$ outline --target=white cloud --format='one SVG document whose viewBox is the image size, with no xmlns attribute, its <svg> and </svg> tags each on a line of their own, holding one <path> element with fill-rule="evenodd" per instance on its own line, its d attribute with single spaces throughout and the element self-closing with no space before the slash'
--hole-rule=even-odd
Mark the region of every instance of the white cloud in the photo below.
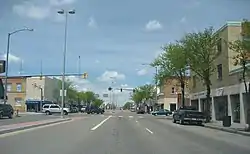
<svg viewBox="0 0 250 154">
<path fill-rule="evenodd" d="M 44 19 L 48 17 L 49 17 L 50 13 L 50 9 L 49 7 L 41 6 L 35 6 L 35 5 L 28 2 L 24 2 L 20 4 L 18 4 L 13 6 L 13 9 L 14 13 L 15 13 L 22 17 L 26 17 L 34 19 L 38 19 L 39 20 Z"/>
<path fill-rule="evenodd" d="M 50 4 L 54 6 L 58 6 L 65 5 L 73 4 L 76 0 L 50 0 Z"/>
<path fill-rule="evenodd" d="M 162 24 L 158 21 L 156 20 L 151 20 L 145 25 L 145 29 L 148 31 L 154 31 L 159 30 L 163 28 Z"/>
<path fill-rule="evenodd" d="M 50 0 L 49 3 L 45 3 L 44 5 L 37 5 L 29 1 L 25 1 L 21 3 L 17 4 L 12 7 L 13 12 L 22 17 L 25 17 L 33 19 L 40 20 L 44 19 L 49 18 L 56 21 L 62 21 L 64 18 L 57 15 L 56 10 L 57 9 L 52 6 L 57 6 L 68 5 L 72 4 L 77 0 Z"/>
<path fill-rule="evenodd" d="M 180 21 L 182 23 L 186 23 L 187 22 L 186 17 L 182 17 Z"/>
<path fill-rule="evenodd" d="M 101 76 L 96 79 L 103 82 L 109 82 L 113 80 L 124 80 L 125 79 L 125 75 L 123 74 L 121 74 L 115 71 L 105 71 Z M 112 79 L 113 78 L 115 79 Z"/>
<path fill-rule="evenodd" d="M 16 56 L 12 54 L 9 54 L 9 62 L 13 62 L 16 63 L 21 61 L 21 58 Z M 0 57 L 0 59 L 6 59 L 6 54 L 1 54 Z"/>
<path fill-rule="evenodd" d="M 121 87 L 128 87 L 128 85 L 126 84 L 121 84 Z"/>
<path fill-rule="evenodd" d="M 148 72 L 146 68 L 144 68 L 140 70 L 137 72 L 137 75 L 142 76 L 147 74 Z"/>
<path fill-rule="evenodd" d="M 90 17 L 89 19 L 88 26 L 92 28 L 97 28 L 97 23 L 94 17 Z"/>
</svg>

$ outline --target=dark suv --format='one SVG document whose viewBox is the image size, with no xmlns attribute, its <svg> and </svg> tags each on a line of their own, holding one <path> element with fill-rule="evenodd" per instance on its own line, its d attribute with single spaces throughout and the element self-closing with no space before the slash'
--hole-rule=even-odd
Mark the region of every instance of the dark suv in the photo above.
<svg viewBox="0 0 250 154">
<path fill-rule="evenodd" d="M 9 104 L 0 104 L 0 119 L 3 117 L 7 117 L 11 119 L 12 117 L 13 119 L 13 115 L 14 111 L 11 105 Z"/>
</svg>

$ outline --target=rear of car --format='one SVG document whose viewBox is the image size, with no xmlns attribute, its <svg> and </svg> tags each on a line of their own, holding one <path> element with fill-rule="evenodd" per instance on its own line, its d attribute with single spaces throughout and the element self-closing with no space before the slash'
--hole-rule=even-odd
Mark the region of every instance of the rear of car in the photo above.
<svg viewBox="0 0 250 154">
<path fill-rule="evenodd" d="M 0 104 L 0 118 L 5 117 L 7 117 L 11 119 L 12 118 L 13 118 L 14 111 L 13 107 L 9 104 Z"/>
<path fill-rule="evenodd" d="M 191 110 L 188 110 L 184 111 L 184 116 L 183 120 L 186 122 L 191 123 L 196 123 L 201 124 L 205 121 L 205 117 L 203 113 L 204 112 L 195 111 Z"/>
<path fill-rule="evenodd" d="M 203 125 L 201 124 L 205 121 L 205 117 L 203 113 L 204 112 L 200 112 L 196 110 L 181 110 L 183 109 L 179 110 L 173 114 L 173 122 L 179 121 L 180 124 L 188 123 L 190 124 L 195 123 L 199 125 Z"/>
</svg>

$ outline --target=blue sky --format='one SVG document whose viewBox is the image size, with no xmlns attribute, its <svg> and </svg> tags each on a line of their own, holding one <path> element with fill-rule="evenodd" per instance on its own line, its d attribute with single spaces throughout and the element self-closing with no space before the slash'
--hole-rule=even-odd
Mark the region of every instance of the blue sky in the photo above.
<svg viewBox="0 0 250 154">
<path fill-rule="evenodd" d="M 88 80 L 79 79 L 75 77 L 71 77 L 80 89 L 87 89 L 96 91 L 101 93 L 107 89 L 111 82 L 110 76 L 116 77 L 115 87 L 121 87 L 121 85 L 129 87 L 135 87 L 152 81 L 152 77 L 155 69 L 140 65 L 143 63 L 149 63 L 161 52 L 160 47 L 165 44 L 181 38 L 185 33 L 203 29 L 212 25 L 216 29 L 223 25 L 227 21 L 237 21 L 245 18 L 249 18 L 250 12 L 249 8 L 250 4 L 250 0 L 123 0 L 125 1 L 117 0 L 0 0 L 0 53 L 6 53 L 7 33 L 25 27 L 33 28 L 34 32 L 23 32 L 15 34 L 11 38 L 11 47 L 10 51 L 11 55 L 10 70 L 10 75 L 18 75 L 22 61 L 23 63 L 23 74 L 39 74 L 41 59 L 43 62 L 43 74 L 60 74 L 62 71 L 62 60 L 64 32 L 64 16 L 57 14 L 57 10 L 62 8 L 67 9 L 76 9 L 76 14 L 68 17 L 67 65 L 66 70 L 69 73 L 78 73 L 78 57 L 81 56 L 81 72 L 88 72 L 89 76 Z M 127 94 L 120 94 L 122 99 L 126 100 Z"/>
</svg>

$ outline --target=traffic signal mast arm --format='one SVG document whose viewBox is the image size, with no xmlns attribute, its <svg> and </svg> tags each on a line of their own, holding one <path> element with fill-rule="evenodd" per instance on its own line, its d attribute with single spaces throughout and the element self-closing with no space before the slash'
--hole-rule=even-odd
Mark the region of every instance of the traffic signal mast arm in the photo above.
<svg viewBox="0 0 250 154">
<path fill-rule="evenodd" d="M 123 90 L 127 91 L 131 91 L 135 92 L 135 89 L 133 88 L 120 88 L 121 93 Z"/>
</svg>

